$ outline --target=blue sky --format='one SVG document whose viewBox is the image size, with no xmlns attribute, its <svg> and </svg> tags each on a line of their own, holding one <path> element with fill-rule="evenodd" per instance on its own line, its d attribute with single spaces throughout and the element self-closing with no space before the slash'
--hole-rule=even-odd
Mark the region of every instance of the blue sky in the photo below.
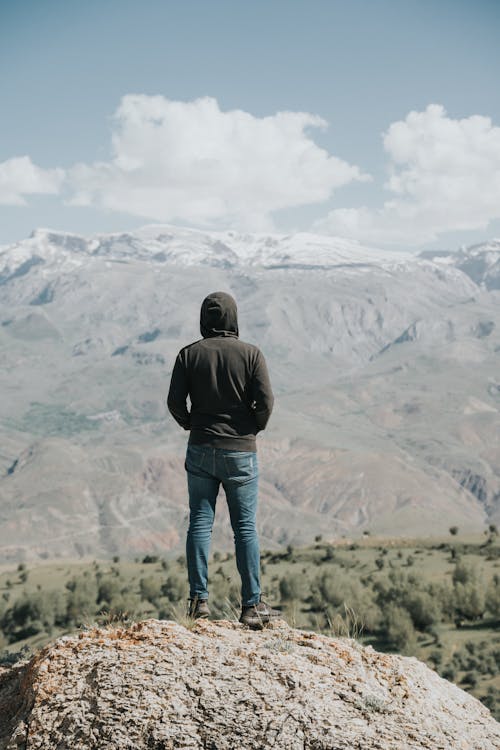
<svg viewBox="0 0 500 750">
<path fill-rule="evenodd" d="M 86 0 L 0 0 L 0 221 L 0 244 L 22 238 L 38 225 L 82 233 L 125 230 L 147 223 L 171 222 L 191 226 L 282 231 L 306 230 L 350 236 L 367 244 L 400 247 L 451 247 L 500 235 L 500 168 L 499 33 L 500 3 L 493 1 L 436 0 L 258 1 Z"/>
</svg>

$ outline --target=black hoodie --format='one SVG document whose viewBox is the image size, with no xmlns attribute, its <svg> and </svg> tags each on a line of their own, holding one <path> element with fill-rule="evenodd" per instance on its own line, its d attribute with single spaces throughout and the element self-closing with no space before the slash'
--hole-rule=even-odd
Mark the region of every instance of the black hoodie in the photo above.
<svg viewBox="0 0 500 750">
<path fill-rule="evenodd" d="M 170 412 L 183 428 L 190 431 L 189 443 L 209 444 L 215 447 L 235 450 L 256 451 L 256 433 L 265 428 L 271 413 L 274 400 L 264 356 L 256 346 L 244 342 L 239 339 L 236 302 L 231 295 L 223 292 L 215 292 L 206 297 L 201 306 L 200 319 L 200 328 L 203 338 L 183 348 L 177 356 L 173 370 L 167 402 Z M 187 407 L 186 402 L 188 395 L 191 403 L 191 411 Z"/>
</svg>

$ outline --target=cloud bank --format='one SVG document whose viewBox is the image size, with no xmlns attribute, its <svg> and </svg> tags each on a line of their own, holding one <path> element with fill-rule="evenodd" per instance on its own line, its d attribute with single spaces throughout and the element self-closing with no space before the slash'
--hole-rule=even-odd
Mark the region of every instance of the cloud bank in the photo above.
<svg viewBox="0 0 500 750">
<path fill-rule="evenodd" d="M 55 194 L 59 193 L 64 177 L 64 169 L 44 169 L 35 165 L 27 155 L 20 157 L 15 157 L 0 163 L 0 204 L 16 206 L 26 205 L 25 195 L 40 194 Z"/>
<path fill-rule="evenodd" d="M 170 100 L 162 96 L 128 95 L 123 98 L 112 120 L 111 158 L 105 161 L 77 164 L 67 170 L 38 168 L 28 156 L 16 157 L 0 163 L 0 204 L 25 206 L 27 195 L 64 193 L 65 203 L 124 213 L 159 222 L 176 222 L 209 228 L 230 227 L 249 230 L 272 230 L 275 211 L 331 201 L 336 190 L 352 182 L 372 180 L 359 166 L 353 165 L 317 146 L 310 131 L 328 126 L 322 118 L 306 112 L 282 112 L 260 118 L 241 110 L 222 111 L 214 98 L 206 97 L 187 102 Z M 411 111 L 404 120 L 392 123 L 383 135 L 383 146 L 388 158 L 387 199 L 379 209 L 371 206 L 343 207 L 338 205 L 311 227 L 314 231 L 357 239 L 371 245 L 421 245 L 451 231 L 485 230 L 491 221 L 500 218 L 500 131 L 487 116 L 474 115 L 463 119 L 450 119 L 442 105 L 432 103 L 423 112 Z"/>
<path fill-rule="evenodd" d="M 379 210 L 366 207 L 333 209 L 326 218 L 315 223 L 315 230 L 349 237 L 380 244 L 401 243 L 417 245 L 434 240 L 443 232 L 480 229 L 485 230 L 490 221 L 500 218 L 500 128 L 493 126 L 490 118 L 477 115 L 458 120 L 449 118 L 441 105 L 431 104 L 422 112 L 410 111 L 405 120 L 392 123 L 383 137 L 384 148 L 389 157 L 389 178 L 384 187 L 393 195 Z"/>
<path fill-rule="evenodd" d="M 71 203 L 78 205 L 96 205 L 106 209 L 121 211 L 159 221 L 181 221 L 208 226 L 236 226 L 252 229 L 272 227 L 271 213 L 280 209 L 316 203 L 329 199 L 335 189 L 354 181 L 370 179 L 359 168 L 329 154 L 314 143 L 306 130 L 326 127 L 326 122 L 317 116 L 301 112 L 280 112 L 272 116 L 259 118 L 241 110 L 221 111 L 215 99 L 206 97 L 189 102 L 173 101 L 161 96 L 128 95 L 123 98 L 114 118 L 114 130 L 112 138 L 113 157 L 111 161 L 76 165 L 68 174 L 74 193 Z"/>
</svg>

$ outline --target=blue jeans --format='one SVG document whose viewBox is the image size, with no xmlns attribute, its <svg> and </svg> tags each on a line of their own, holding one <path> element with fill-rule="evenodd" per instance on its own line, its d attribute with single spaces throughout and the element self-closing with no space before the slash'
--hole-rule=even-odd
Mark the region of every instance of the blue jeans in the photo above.
<svg viewBox="0 0 500 750">
<path fill-rule="evenodd" d="M 188 487 L 190 516 L 186 542 L 186 554 L 191 598 L 208 599 L 208 559 L 218 491 L 221 483 L 225 491 L 234 538 L 237 568 L 241 578 L 241 597 L 243 606 L 255 604 L 260 601 L 260 558 L 259 541 L 256 526 L 256 517 L 258 493 L 258 471 L 257 454 L 253 452 L 221 449 L 206 445 L 188 444 L 185 463 Z"/>
</svg>

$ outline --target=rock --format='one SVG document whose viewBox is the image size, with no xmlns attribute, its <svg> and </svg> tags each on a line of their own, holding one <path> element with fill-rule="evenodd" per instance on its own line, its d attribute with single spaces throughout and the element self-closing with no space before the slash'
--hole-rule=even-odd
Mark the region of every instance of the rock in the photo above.
<svg viewBox="0 0 500 750">
<path fill-rule="evenodd" d="M 280 620 L 256 633 L 235 622 L 198 620 L 190 629 L 170 621 L 149 620 L 126 627 L 95 628 L 62 638 L 38 652 L 31 660 L 0 671 L 0 748 L 38 750 L 168 750 L 172 749 L 249 750 L 305 750 L 377 749 L 382 750 L 494 750 L 500 746 L 500 726 L 480 702 L 441 677 L 415 658 L 383 654 L 349 639 L 331 638 L 291 628 Z"/>
</svg>

